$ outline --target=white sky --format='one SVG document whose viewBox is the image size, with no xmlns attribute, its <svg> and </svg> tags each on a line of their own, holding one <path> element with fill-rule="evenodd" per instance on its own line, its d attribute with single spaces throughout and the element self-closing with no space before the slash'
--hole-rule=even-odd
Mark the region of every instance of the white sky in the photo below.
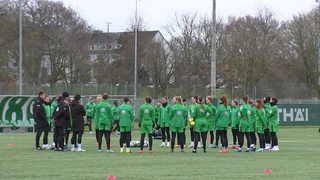
<svg viewBox="0 0 320 180">
<path fill-rule="evenodd" d="M 134 19 L 135 11 L 136 5 L 135 7 L 136 0 L 53 0 L 56 1 L 62 1 L 65 5 L 70 7 L 79 13 L 80 16 L 87 21 L 89 25 L 96 29 L 107 31 L 107 22 L 111 22 L 110 28 L 110 32 L 115 32 L 124 31 L 129 25 L 130 19 Z M 142 17 L 147 25 L 147 30 L 164 30 L 163 27 L 174 22 L 175 18 L 175 14 L 196 13 L 210 17 L 212 16 L 212 0 L 138 0 L 138 16 Z M 314 0 L 217 0 L 217 18 L 221 17 L 225 19 L 229 16 L 243 16 L 248 14 L 255 15 L 259 9 L 267 7 L 275 13 L 275 16 L 279 21 L 292 19 L 292 16 L 301 13 L 305 13 L 310 11 L 318 5 Z"/>
</svg>

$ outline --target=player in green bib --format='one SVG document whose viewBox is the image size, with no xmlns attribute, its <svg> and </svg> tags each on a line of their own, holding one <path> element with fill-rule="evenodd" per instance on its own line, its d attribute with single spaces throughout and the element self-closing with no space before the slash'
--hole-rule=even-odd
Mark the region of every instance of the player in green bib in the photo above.
<svg viewBox="0 0 320 180">
<path fill-rule="evenodd" d="M 270 98 L 271 100 L 270 96 L 268 96 L 263 98 L 264 106 L 267 116 L 266 119 L 267 126 L 264 131 L 265 141 L 266 142 L 265 145 L 265 149 L 268 150 L 269 150 L 271 145 L 270 146 L 271 138 L 269 126 L 269 117 L 270 119 L 269 114 L 270 114 L 269 112 L 271 107 L 270 102 Z"/>
<path fill-rule="evenodd" d="M 87 123 L 89 130 L 90 135 L 92 135 L 93 134 L 92 129 L 92 125 L 93 113 L 95 105 L 94 100 L 94 98 L 93 97 L 89 97 L 89 101 L 87 103 L 85 107 L 86 113 Z"/>
<path fill-rule="evenodd" d="M 120 132 L 120 150 L 121 154 L 123 151 L 124 153 L 123 144 L 126 143 L 126 152 L 129 153 L 131 152 L 130 148 L 131 134 L 134 117 L 133 109 L 129 103 L 129 99 L 130 98 L 126 97 L 122 100 L 124 100 L 123 105 L 122 103 L 119 107 L 119 116 L 120 122 L 119 120 Z"/>
<path fill-rule="evenodd" d="M 108 103 L 108 94 L 103 94 L 102 97 L 103 100 L 97 105 L 96 110 L 99 127 L 99 137 L 98 148 L 98 152 L 101 152 L 101 147 L 103 134 L 105 137 L 105 138 L 107 146 L 107 152 L 113 153 L 111 152 L 113 152 L 110 148 L 110 136 L 112 128 L 112 126 L 114 122 L 113 120 L 112 105 Z"/>
<path fill-rule="evenodd" d="M 214 140 L 214 132 L 216 129 L 216 121 L 215 123 L 216 110 L 217 110 L 215 106 L 213 105 L 212 100 L 213 100 L 212 96 L 207 96 L 206 98 L 206 102 L 210 109 L 212 110 L 213 114 L 208 120 L 208 127 L 210 135 L 210 143 L 209 147 L 212 148 L 215 146 L 213 144 Z"/>
<path fill-rule="evenodd" d="M 194 127 L 195 123 L 194 119 L 195 113 L 195 107 L 197 103 L 197 96 L 191 98 L 191 103 L 188 108 L 188 118 L 189 122 L 190 136 L 191 142 L 189 146 L 187 147 L 192 148 L 194 147 Z"/>
<path fill-rule="evenodd" d="M 278 140 L 277 135 L 279 124 L 278 109 L 277 104 L 278 100 L 275 98 L 271 98 L 270 103 L 271 107 L 269 113 L 269 127 L 271 136 L 271 140 L 272 142 L 270 151 L 279 151 Z"/>
<path fill-rule="evenodd" d="M 204 99 L 201 97 L 199 97 L 199 105 L 198 103 L 195 107 L 195 126 L 194 130 L 195 134 L 195 139 L 194 148 L 192 152 L 195 153 L 197 152 L 198 141 L 200 141 L 200 132 L 203 145 L 203 152 L 206 153 L 206 143 L 208 128 L 208 118 L 210 118 L 213 114 L 212 110 L 208 107 L 210 106 L 205 105 Z M 209 112 L 209 116 L 208 114 Z"/>
<path fill-rule="evenodd" d="M 97 102 L 94 104 L 93 111 L 93 115 L 92 113 L 93 119 L 95 129 L 96 141 L 98 146 L 99 138 L 99 123 L 98 114 L 97 105 L 101 103 L 102 99 L 102 95 L 100 94 L 98 94 L 96 100 L 97 98 Z"/>
<path fill-rule="evenodd" d="M 249 125 L 250 125 L 250 130 L 251 146 L 250 144 L 251 151 L 255 151 L 256 149 L 256 142 L 257 140 L 255 132 L 256 117 L 255 119 L 256 115 L 256 112 L 257 110 L 252 100 L 251 101 L 250 99 L 249 104 L 251 108 L 251 117 Z"/>
<path fill-rule="evenodd" d="M 232 106 L 231 111 L 231 127 L 233 138 L 233 145 L 230 147 L 233 149 L 238 149 L 239 147 L 237 143 L 237 139 L 239 142 L 239 128 L 240 114 L 239 110 L 238 101 L 236 100 L 232 100 L 231 105 Z"/>
<path fill-rule="evenodd" d="M 240 113 L 241 117 L 239 123 L 239 149 L 235 152 L 242 152 L 242 147 L 244 143 L 244 135 L 246 136 L 247 142 L 247 150 L 244 152 L 250 152 L 250 147 L 251 143 L 250 132 L 251 112 L 251 108 L 249 105 L 250 97 L 248 96 L 246 96 L 242 98 L 243 103 L 240 108 Z"/>
<path fill-rule="evenodd" d="M 146 97 L 145 100 L 145 104 L 144 104 L 140 107 L 138 115 L 139 119 L 139 126 L 141 129 L 140 149 L 139 153 L 143 153 L 145 151 L 143 151 L 145 135 L 148 134 L 149 142 L 149 153 L 151 153 L 153 152 L 152 147 L 153 142 L 152 138 L 153 132 L 153 127 L 155 124 L 155 110 L 153 106 L 151 104 L 152 100 L 151 97 Z"/>
<path fill-rule="evenodd" d="M 215 120 L 216 122 L 216 129 L 217 133 L 221 140 L 222 148 L 223 149 L 219 151 L 222 153 L 227 153 L 228 151 L 228 141 L 227 134 L 228 126 L 230 123 L 230 117 L 231 109 L 227 102 L 227 100 L 226 96 L 219 97 L 220 105 L 217 109 Z"/>
<path fill-rule="evenodd" d="M 171 106 L 170 105 L 166 96 L 164 96 L 161 101 L 162 104 L 160 106 L 158 120 L 158 124 L 160 127 L 162 135 L 162 142 L 160 146 L 160 147 L 164 147 L 165 145 L 165 141 L 167 138 L 167 147 L 170 147 L 170 123 L 169 125 L 170 121 L 169 114 Z"/>
<path fill-rule="evenodd" d="M 265 148 L 265 141 L 264 130 L 266 126 L 266 114 L 265 110 L 263 106 L 263 100 L 261 99 L 257 99 L 256 101 L 256 105 L 257 111 L 255 116 L 256 122 L 255 128 L 259 138 L 260 148 L 255 151 L 257 152 L 263 152 Z"/>
<path fill-rule="evenodd" d="M 51 106 L 50 97 L 46 95 L 44 99 L 43 105 L 46 113 L 46 116 L 47 124 L 45 124 L 44 130 L 43 143 L 43 147 L 41 148 L 45 149 L 49 149 L 50 148 L 48 144 L 48 135 L 51 130 L 52 114 L 52 110 Z"/>
<path fill-rule="evenodd" d="M 174 149 L 176 134 L 178 134 L 178 144 L 180 145 L 181 151 L 181 152 L 185 152 L 184 151 L 183 134 L 185 125 L 185 120 L 187 116 L 187 110 L 185 106 L 183 104 L 181 96 L 175 96 L 172 101 L 173 102 L 173 106 L 171 107 L 169 116 L 170 120 L 170 128 L 172 137 L 171 140 L 171 150 L 170 152 L 174 153 Z"/>
</svg>

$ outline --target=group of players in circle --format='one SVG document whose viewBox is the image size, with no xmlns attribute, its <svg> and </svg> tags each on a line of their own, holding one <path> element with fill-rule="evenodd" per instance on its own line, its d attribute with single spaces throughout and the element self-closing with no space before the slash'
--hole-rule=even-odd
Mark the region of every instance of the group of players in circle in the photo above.
<svg viewBox="0 0 320 180">
<path fill-rule="evenodd" d="M 170 152 L 173 153 L 176 146 L 180 147 L 180 151 L 184 154 L 186 145 L 186 136 L 185 129 L 189 125 L 191 142 L 188 147 L 192 149 L 192 153 L 196 153 L 199 146 L 202 147 L 205 154 L 207 151 L 207 134 L 209 131 L 210 137 L 210 141 L 209 148 L 219 148 L 219 139 L 221 143 L 221 153 L 228 153 L 230 148 L 235 150 L 235 152 L 252 152 L 250 151 L 262 152 L 266 150 L 273 151 L 279 151 L 278 140 L 277 135 L 279 123 L 278 116 L 277 99 L 268 97 L 260 98 L 254 101 L 248 96 L 243 97 L 240 106 L 237 100 L 232 100 L 230 106 L 225 95 L 219 98 L 219 105 L 216 107 L 213 103 L 213 99 L 210 95 L 205 98 L 196 96 L 191 97 L 191 103 L 187 105 L 186 100 L 179 96 L 174 96 L 170 105 L 168 98 L 164 97 L 153 106 L 151 97 L 146 97 L 144 104 L 140 106 L 137 115 L 138 122 L 141 133 L 140 140 L 140 148 L 139 153 L 144 153 L 145 136 L 148 135 L 148 141 L 149 153 L 152 153 L 153 139 L 155 128 L 161 130 L 162 142 L 160 147 L 170 147 Z M 93 134 L 91 125 L 94 121 L 98 152 L 102 151 L 102 142 L 104 137 L 107 146 L 106 151 L 112 153 L 110 140 L 111 134 L 117 128 L 120 133 L 119 144 L 121 153 L 125 152 L 130 153 L 132 152 L 130 148 L 132 138 L 131 133 L 135 117 L 131 102 L 126 96 L 120 106 L 119 101 L 114 101 L 114 106 L 109 103 L 107 94 L 97 95 L 96 103 L 91 96 L 85 108 L 80 103 L 81 95 L 75 95 L 72 99 L 66 91 L 61 96 L 57 96 L 54 102 L 50 103 L 50 98 L 41 91 L 38 96 L 34 101 L 33 110 L 33 114 L 36 124 L 36 149 L 40 150 L 49 148 L 48 141 L 48 133 L 53 125 L 54 131 L 53 137 L 54 145 L 52 148 L 58 151 L 64 151 L 68 149 L 68 141 L 70 132 L 72 132 L 71 145 L 71 151 L 86 151 L 81 147 L 82 135 L 84 132 L 84 116 L 86 116 L 90 134 Z M 229 148 L 227 133 L 230 126 L 233 138 L 233 145 Z M 43 147 L 39 147 L 39 142 L 42 132 L 44 132 L 43 143 Z M 243 149 L 245 135 L 247 142 L 247 149 Z M 258 136 L 260 148 L 256 148 L 257 142 L 256 134 Z M 178 145 L 174 145 L 176 137 Z M 213 144 L 215 138 L 217 141 Z"/>
</svg>

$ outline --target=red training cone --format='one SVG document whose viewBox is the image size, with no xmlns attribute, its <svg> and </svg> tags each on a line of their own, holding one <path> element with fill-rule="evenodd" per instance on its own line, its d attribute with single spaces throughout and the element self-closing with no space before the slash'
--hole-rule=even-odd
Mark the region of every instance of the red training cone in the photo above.
<svg viewBox="0 0 320 180">
<path fill-rule="evenodd" d="M 263 171 L 266 173 L 271 173 L 273 171 L 269 168 L 267 168 Z"/>
<path fill-rule="evenodd" d="M 108 176 L 107 180 L 116 180 L 116 176 Z"/>
<path fill-rule="evenodd" d="M 9 146 L 12 147 L 15 145 L 12 143 L 10 143 Z"/>
</svg>

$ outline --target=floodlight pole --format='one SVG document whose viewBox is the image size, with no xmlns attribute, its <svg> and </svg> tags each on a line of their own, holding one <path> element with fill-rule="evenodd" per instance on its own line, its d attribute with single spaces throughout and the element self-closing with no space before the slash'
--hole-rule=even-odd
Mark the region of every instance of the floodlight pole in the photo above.
<svg viewBox="0 0 320 180">
<path fill-rule="evenodd" d="M 137 11 L 138 5 L 137 7 L 138 1 L 139 0 L 136 0 L 135 17 L 135 24 L 134 41 L 134 103 L 137 97 L 137 40 L 138 26 Z M 137 103 L 132 104 L 134 105 L 134 109 L 135 111 L 136 104 Z"/>
<path fill-rule="evenodd" d="M 212 19 L 212 43 L 211 60 L 211 96 L 214 97 L 216 96 L 216 0 L 213 0 L 213 4 Z"/>
<path fill-rule="evenodd" d="M 318 49 L 318 85 L 320 85 L 320 33 L 318 33 L 318 38 L 317 36 L 318 43 L 317 41 L 318 45 L 317 43 Z M 319 13 L 318 11 L 320 17 L 320 0 L 315 0 L 316 3 L 318 3 Z M 320 19 L 318 19 L 318 24 L 320 27 Z M 318 18 L 320 18 L 319 16 Z"/>
<path fill-rule="evenodd" d="M 19 95 L 22 95 L 22 12 L 23 14 L 22 9 L 22 0 L 19 0 Z"/>
</svg>

